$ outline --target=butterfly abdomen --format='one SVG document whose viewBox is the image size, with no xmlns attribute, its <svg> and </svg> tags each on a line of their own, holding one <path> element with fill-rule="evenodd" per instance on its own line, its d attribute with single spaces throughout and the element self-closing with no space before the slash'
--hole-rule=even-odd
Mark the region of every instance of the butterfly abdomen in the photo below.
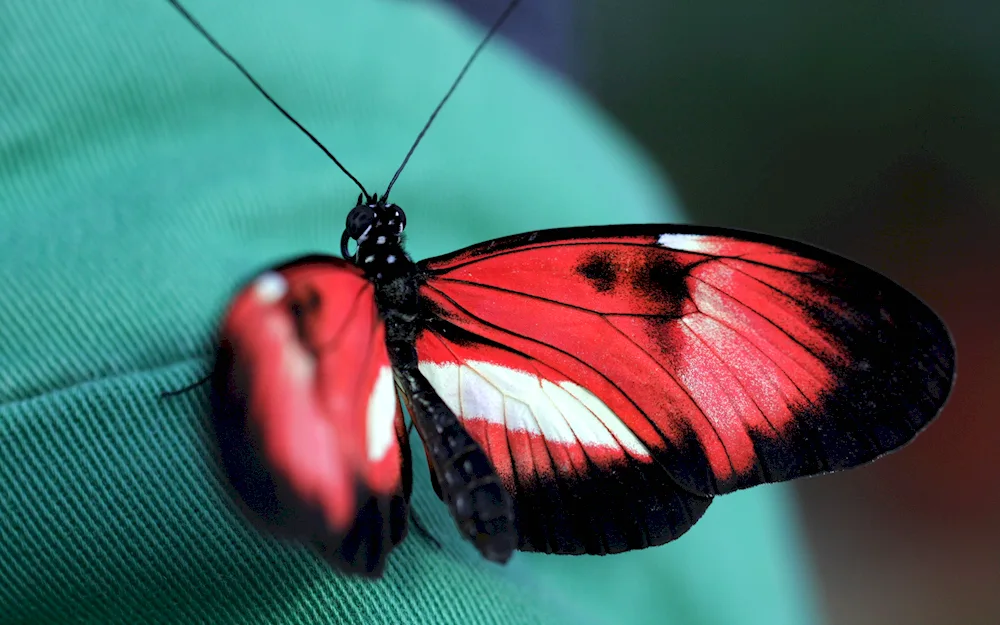
<svg viewBox="0 0 1000 625">
<path fill-rule="evenodd" d="M 407 407 L 424 443 L 431 469 L 436 475 L 441 497 L 449 507 L 459 529 L 477 548 L 484 557 L 492 561 L 502 563 L 507 561 L 518 544 L 513 501 L 480 445 L 463 427 L 454 413 L 437 394 L 427 380 L 415 366 L 397 369 L 397 378 L 404 388 Z"/>
</svg>

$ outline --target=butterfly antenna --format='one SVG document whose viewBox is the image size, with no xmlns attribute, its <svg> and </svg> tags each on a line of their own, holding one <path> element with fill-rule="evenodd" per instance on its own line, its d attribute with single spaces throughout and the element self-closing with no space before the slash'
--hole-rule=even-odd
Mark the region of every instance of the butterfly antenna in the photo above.
<svg viewBox="0 0 1000 625">
<path fill-rule="evenodd" d="M 512 0 L 497 19 L 491 28 L 469 58 L 460 72 L 419 133 L 393 177 L 382 197 L 382 201 L 385 202 L 394 184 L 427 131 L 444 105 L 448 100 L 470 67 L 482 50 L 522 0 Z"/>
<path fill-rule="evenodd" d="M 269 102 L 301 131 L 333 161 L 341 171 L 349 177 L 359 188 L 367 201 L 369 195 L 358 179 L 350 173 L 328 149 L 311 133 L 281 106 L 251 75 L 240 62 L 236 59 L 207 31 L 194 16 L 176 0 L 167 0 L 185 19 L 207 39 L 209 43 L 230 61 L 251 83 Z"/>
</svg>

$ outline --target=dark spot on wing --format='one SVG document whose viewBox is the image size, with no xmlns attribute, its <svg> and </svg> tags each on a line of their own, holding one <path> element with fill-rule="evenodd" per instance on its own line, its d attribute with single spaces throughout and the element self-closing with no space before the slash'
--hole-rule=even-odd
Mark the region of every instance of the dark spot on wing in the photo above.
<svg viewBox="0 0 1000 625">
<path fill-rule="evenodd" d="M 607 292 L 613 289 L 618 279 L 618 271 L 611 252 L 596 252 L 586 255 L 576 267 L 575 271 L 589 281 L 598 292 Z"/>
<path fill-rule="evenodd" d="M 320 310 L 321 300 L 319 293 L 311 286 L 307 285 L 298 288 L 294 288 L 289 298 L 288 307 L 295 325 L 299 341 L 305 345 L 310 345 L 312 341 L 312 334 L 316 331 L 313 327 L 316 317 Z"/>
<path fill-rule="evenodd" d="M 631 282 L 632 287 L 638 296 L 648 301 L 654 302 L 659 305 L 658 313 L 666 316 L 677 317 L 681 315 L 683 303 L 688 299 L 689 293 L 685 280 L 691 271 L 691 266 L 683 266 L 670 257 L 662 254 L 649 254 L 643 263 L 633 275 Z"/>
</svg>

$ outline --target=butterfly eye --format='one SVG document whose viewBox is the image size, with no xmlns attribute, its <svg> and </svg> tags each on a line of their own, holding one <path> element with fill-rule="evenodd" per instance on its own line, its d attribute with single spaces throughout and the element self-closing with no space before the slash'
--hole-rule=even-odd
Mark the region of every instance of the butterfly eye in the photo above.
<svg viewBox="0 0 1000 625">
<path fill-rule="evenodd" d="M 349 237 L 356 240 L 371 226 L 374 219 L 375 213 L 373 208 L 365 204 L 357 204 L 349 213 L 346 220 L 346 232 Z"/>
<path fill-rule="evenodd" d="M 393 218 L 398 225 L 398 229 L 397 234 L 401 234 L 405 228 L 406 224 L 406 218 L 405 214 L 402 209 L 395 205 L 390 206 L 394 211 Z"/>
</svg>

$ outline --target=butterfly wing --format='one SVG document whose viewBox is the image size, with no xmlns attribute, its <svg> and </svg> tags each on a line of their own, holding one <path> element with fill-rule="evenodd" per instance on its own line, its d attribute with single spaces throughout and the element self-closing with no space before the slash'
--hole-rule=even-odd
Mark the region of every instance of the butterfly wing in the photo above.
<svg viewBox="0 0 1000 625">
<path fill-rule="evenodd" d="M 712 496 L 760 484 L 848 468 L 867 462 L 908 442 L 936 416 L 952 388 L 955 348 L 943 323 L 925 304 L 885 277 L 838 256 L 792 241 L 723 229 L 640 225 L 551 230 L 499 239 L 421 263 L 424 312 L 417 347 L 422 372 L 486 451 L 514 498 L 522 549 L 562 553 L 606 553 L 667 542 L 696 521 Z"/>
<path fill-rule="evenodd" d="M 385 330 L 376 308 L 372 286 L 357 268 L 335 257 L 305 257 L 260 274 L 235 297 L 222 322 L 220 346 L 212 379 L 213 415 L 222 466 L 229 483 L 251 518 L 274 533 L 311 542 L 324 556 L 342 570 L 378 576 L 389 551 L 404 538 L 411 481 L 407 438 L 384 339 Z"/>
</svg>

